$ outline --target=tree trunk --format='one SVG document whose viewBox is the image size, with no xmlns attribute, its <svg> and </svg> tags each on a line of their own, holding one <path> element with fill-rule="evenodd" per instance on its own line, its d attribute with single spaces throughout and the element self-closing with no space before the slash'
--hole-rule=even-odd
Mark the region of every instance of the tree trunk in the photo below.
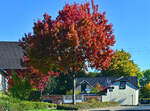
<svg viewBox="0 0 150 111">
<path fill-rule="evenodd" d="M 73 75 L 73 92 L 72 96 L 73 100 L 73 104 L 76 104 L 76 93 L 75 95 L 76 91 L 76 78 L 74 72 Z"/>
<path fill-rule="evenodd" d="M 42 101 L 42 91 L 40 91 L 40 101 Z"/>
</svg>

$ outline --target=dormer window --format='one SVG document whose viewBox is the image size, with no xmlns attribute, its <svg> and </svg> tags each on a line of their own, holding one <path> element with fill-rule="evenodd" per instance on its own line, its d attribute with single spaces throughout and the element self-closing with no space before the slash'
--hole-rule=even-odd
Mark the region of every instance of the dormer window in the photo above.
<svg viewBox="0 0 150 111">
<path fill-rule="evenodd" d="M 126 82 L 124 81 L 120 81 L 120 84 L 119 89 L 125 89 L 126 87 Z"/>
</svg>

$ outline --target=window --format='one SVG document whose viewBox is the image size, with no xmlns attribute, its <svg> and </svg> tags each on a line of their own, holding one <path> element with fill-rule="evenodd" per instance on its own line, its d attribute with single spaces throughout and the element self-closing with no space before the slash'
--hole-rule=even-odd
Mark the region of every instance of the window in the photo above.
<svg viewBox="0 0 150 111">
<path fill-rule="evenodd" d="M 81 92 L 85 92 L 86 87 L 86 83 L 82 83 L 84 84 L 81 84 Z"/>
<path fill-rule="evenodd" d="M 120 84 L 119 89 L 125 89 L 126 87 L 126 82 L 124 81 L 120 81 Z"/>
<path fill-rule="evenodd" d="M 2 77 L 2 85 L 3 89 L 6 89 L 6 79 L 3 75 Z"/>
</svg>

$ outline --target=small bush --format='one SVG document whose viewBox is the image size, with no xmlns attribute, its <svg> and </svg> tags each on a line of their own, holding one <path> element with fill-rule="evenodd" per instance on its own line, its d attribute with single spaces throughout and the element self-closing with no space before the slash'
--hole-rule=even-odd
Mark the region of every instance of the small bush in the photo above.
<svg viewBox="0 0 150 111">
<path fill-rule="evenodd" d="M 97 103 L 96 98 L 91 98 L 88 102 L 92 103 L 96 103 L 96 101 Z"/>
<path fill-rule="evenodd" d="M 27 110 L 40 109 L 55 108 L 58 106 L 56 104 L 41 102 L 24 101 L 22 101 L 18 99 L 10 97 L 6 95 L 0 93 L 0 111 L 8 111 L 6 110 L 13 111 L 23 111 Z"/>
<path fill-rule="evenodd" d="M 41 92 L 39 91 L 33 91 L 30 93 L 29 100 L 30 101 L 40 101 L 41 96 Z"/>
<path fill-rule="evenodd" d="M 5 102 L 0 101 L 0 111 L 5 111 L 7 108 L 7 103 Z"/>
<path fill-rule="evenodd" d="M 23 101 L 25 102 L 21 102 L 20 105 L 24 110 L 38 109 L 44 109 L 51 108 L 55 108 L 56 106 L 55 104 L 40 102 L 35 102 Z"/>
<path fill-rule="evenodd" d="M 21 107 L 19 103 L 15 103 L 11 104 L 8 104 L 8 107 L 6 107 L 10 110 L 8 111 L 24 111 L 23 107 Z"/>
<path fill-rule="evenodd" d="M 57 104 L 48 103 L 49 108 L 56 108 L 57 106 Z"/>
<path fill-rule="evenodd" d="M 21 101 L 21 100 L 16 98 L 10 97 L 8 99 L 9 103 L 20 103 Z"/>
<path fill-rule="evenodd" d="M 36 107 L 35 109 L 45 109 L 49 108 L 49 103 L 37 102 L 33 103 L 37 106 Z"/>
<path fill-rule="evenodd" d="M 35 109 L 36 108 L 36 104 L 35 104 L 32 102 L 27 101 L 23 101 L 19 103 L 20 107 L 22 107 L 22 109 L 26 110 Z"/>
</svg>

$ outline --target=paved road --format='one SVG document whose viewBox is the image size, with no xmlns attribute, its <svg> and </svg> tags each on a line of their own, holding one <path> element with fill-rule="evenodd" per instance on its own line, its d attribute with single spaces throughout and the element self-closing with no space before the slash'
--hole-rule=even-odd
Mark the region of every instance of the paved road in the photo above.
<svg viewBox="0 0 150 111">
<path fill-rule="evenodd" d="M 150 111 L 150 105 L 140 105 L 138 106 L 122 106 L 112 107 L 97 109 L 92 109 L 88 111 Z"/>
</svg>

